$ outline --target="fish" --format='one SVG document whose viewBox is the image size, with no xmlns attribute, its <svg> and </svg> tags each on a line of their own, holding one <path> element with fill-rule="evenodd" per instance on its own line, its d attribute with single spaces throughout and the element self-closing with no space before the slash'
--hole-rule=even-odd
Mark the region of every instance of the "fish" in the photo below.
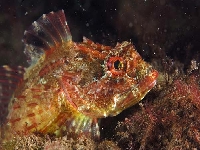
<svg viewBox="0 0 200 150">
<path fill-rule="evenodd" d="M 125 41 L 117 44 L 113 47 L 96 43 L 84 36 L 82 42 L 74 42 L 63 10 L 55 12 L 51 12 L 43 15 L 28 28 L 24 33 L 23 41 L 25 49 L 24 51 L 28 59 L 30 66 L 26 68 L 10 99 L 6 121 L 3 126 L 4 133 L 1 135 L 6 142 L 17 137 L 37 133 L 44 134 L 52 134 L 59 137 L 68 134 L 79 136 L 83 134 L 87 135 L 92 138 L 96 138 L 100 137 L 99 123 L 100 119 L 110 116 L 116 116 L 124 110 L 136 104 L 143 99 L 146 94 L 155 86 L 158 73 L 149 63 L 145 62 L 136 50 L 134 45 L 130 42 Z M 4 67 L 11 71 L 13 70 L 8 67 Z"/>
</svg>

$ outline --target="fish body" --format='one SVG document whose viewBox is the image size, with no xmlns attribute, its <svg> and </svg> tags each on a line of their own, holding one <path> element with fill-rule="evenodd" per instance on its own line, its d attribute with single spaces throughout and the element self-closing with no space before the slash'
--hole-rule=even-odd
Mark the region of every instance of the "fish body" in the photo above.
<svg viewBox="0 0 200 150">
<path fill-rule="evenodd" d="M 137 52 L 134 47 L 130 42 L 126 42 L 119 43 L 114 47 L 107 46 L 95 43 L 84 37 L 83 42 L 77 43 L 72 41 L 72 37 L 66 21 L 64 11 L 59 11 L 55 13 L 53 12 L 41 17 L 31 25 L 29 29 L 25 31 L 25 35 L 23 40 L 25 44 L 25 53 L 30 59 L 30 67 L 26 69 L 22 80 L 16 89 L 11 99 L 9 106 L 9 113 L 7 117 L 7 121 L 5 127 L 4 139 L 11 139 L 17 136 L 21 136 L 37 132 L 43 134 L 54 134 L 61 136 L 66 133 L 71 133 L 76 135 L 83 134 L 87 134 L 93 137 L 99 137 L 98 119 L 110 116 L 115 116 L 125 109 L 137 103 L 155 86 L 158 73 L 152 66 L 145 62 Z"/>
</svg>

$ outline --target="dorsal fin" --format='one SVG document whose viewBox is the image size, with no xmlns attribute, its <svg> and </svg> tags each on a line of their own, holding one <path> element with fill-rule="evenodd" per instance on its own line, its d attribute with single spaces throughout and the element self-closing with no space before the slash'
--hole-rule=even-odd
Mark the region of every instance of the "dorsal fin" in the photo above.
<svg viewBox="0 0 200 150">
<path fill-rule="evenodd" d="M 16 67 L 10 67 L 5 65 L 0 67 L 0 124 L 2 124 L 6 118 L 8 111 L 8 105 L 13 94 L 13 93 L 15 90 L 21 79 L 22 80 L 23 78 L 24 68 L 20 66 Z"/>
<path fill-rule="evenodd" d="M 63 10 L 61 10 L 57 12 L 50 12 L 49 14 L 45 14 L 38 19 L 38 20 L 33 22 L 31 26 L 24 32 L 24 36 L 23 41 L 25 45 L 25 54 L 31 59 L 31 63 L 32 63 L 36 62 L 39 57 L 46 51 L 51 49 L 56 46 L 60 45 L 64 42 L 72 41 L 72 37 L 68 26 L 66 20 L 65 15 Z"/>
</svg>

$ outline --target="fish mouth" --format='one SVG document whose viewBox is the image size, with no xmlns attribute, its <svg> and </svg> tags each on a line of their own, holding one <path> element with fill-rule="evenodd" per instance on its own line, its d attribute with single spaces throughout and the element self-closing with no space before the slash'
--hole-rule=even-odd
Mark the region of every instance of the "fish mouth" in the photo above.
<svg viewBox="0 0 200 150">
<path fill-rule="evenodd" d="M 156 70 L 152 70 L 152 72 L 147 76 L 142 79 L 138 84 L 133 86 L 127 91 L 120 94 L 115 95 L 114 100 L 113 110 L 110 114 L 112 116 L 114 116 L 118 114 L 127 108 L 131 107 L 132 106 L 142 100 L 145 96 L 156 84 L 156 80 L 158 76 L 158 72 Z"/>
</svg>

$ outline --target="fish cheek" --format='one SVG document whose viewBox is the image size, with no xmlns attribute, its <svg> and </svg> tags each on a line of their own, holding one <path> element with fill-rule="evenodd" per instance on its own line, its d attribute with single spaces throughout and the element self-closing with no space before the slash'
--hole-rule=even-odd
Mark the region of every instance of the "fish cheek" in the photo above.
<svg viewBox="0 0 200 150">
<path fill-rule="evenodd" d="M 97 81 L 100 81 L 101 79 L 105 74 L 103 66 L 103 60 L 97 60 L 93 61 L 88 64 L 87 65 L 87 69 L 83 70 L 82 71 L 81 79 L 78 84 L 82 87 L 86 87 L 93 83 Z"/>
</svg>

